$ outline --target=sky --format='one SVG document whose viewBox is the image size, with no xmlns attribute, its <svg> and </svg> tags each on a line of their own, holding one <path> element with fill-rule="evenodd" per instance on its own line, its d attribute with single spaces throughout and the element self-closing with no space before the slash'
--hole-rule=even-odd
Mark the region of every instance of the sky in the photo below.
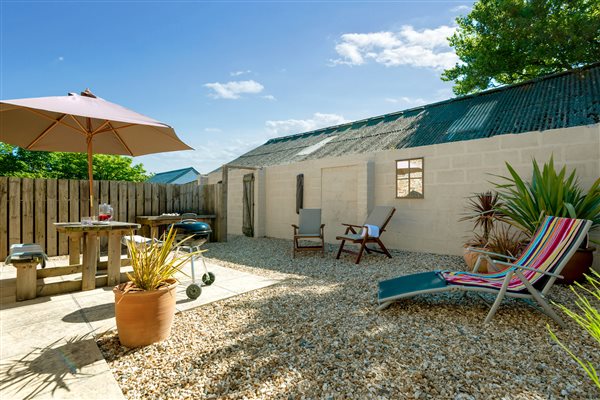
<svg viewBox="0 0 600 400">
<path fill-rule="evenodd" d="M 440 81 L 441 72 L 459 60 L 445 39 L 454 33 L 456 16 L 468 14 L 472 3 L 467 1 L 180 1 L 0 1 L 0 100 L 64 95 L 89 89 L 96 95 L 172 126 L 180 138 L 196 150 L 164 153 L 133 158 L 151 173 L 189 167 L 207 173 L 272 138 L 311 130 L 419 106 L 453 97 L 451 83 Z"/>
</svg>

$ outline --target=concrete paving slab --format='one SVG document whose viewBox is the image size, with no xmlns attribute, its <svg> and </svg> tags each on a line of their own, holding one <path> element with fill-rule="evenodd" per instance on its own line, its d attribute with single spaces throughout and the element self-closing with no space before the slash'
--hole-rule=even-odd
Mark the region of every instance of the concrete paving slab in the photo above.
<svg viewBox="0 0 600 400">
<path fill-rule="evenodd" d="M 99 288 L 90 291 L 40 298 L 0 306 L 0 399 L 124 399 L 121 391 L 95 342 L 95 336 L 115 328 L 114 309 L 114 296 L 111 288 Z M 244 292 L 269 286 L 280 281 L 225 268 L 208 262 L 206 267 L 217 276 L 212 286 L 202 286 L 202 295 L 196 300 L 188 300 L 185 291 L 190 282 L 191 268 L 188 263 L 184 270 L 188 275 L 180 275 L 181 283 L 177 290 L 177 312 L 186 311 L 216 301 L 235 296 Z M 205 269 L 196 261 L 196 276 L 200 279 Z M 2 275 L 10 279 L 11 271 L 4 271 Z"/>
</svg>

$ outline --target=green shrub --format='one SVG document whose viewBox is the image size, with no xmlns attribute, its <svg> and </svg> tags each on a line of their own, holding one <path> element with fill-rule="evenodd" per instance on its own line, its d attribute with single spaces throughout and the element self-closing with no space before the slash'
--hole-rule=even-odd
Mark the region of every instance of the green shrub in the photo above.
<svg viewBox="0 0 600 400">
<path fill-rule="evenodd" d="M 575 170 L 567 176 L 565 166 L 558 173 L 554 167 L 553 156 L 540 170 L 540 167 L 534 158 L 533 163 L 533 173 L 530 181 L 524 181 L 510 164 L 506 163 L 510 176 L 497 176 L 505 182 L 499 183 L 493 183 L 498 191 L 501 201 L 497 207 L 502 219 L 522 230 L 529 236 L 533 235 L 543 220 L 545 216 L 567 217 L 591 220 L 593 223 L 590 231 L 600 227 L 600 177 L 595 181 L 586 194 L 581 188 Z"/>
<path fill-rule="evenodd" d="M 579 290 L 579 292 L 575 289 L 575 285 L 570 287 L 577 297 L 576 304 L 582 314 L 579 314 L 562 305 L 555 303 L 560 309 L 572 319 L 592 337 L 598 343 L 598 351 L 600 351 L 600 274 L 592 270 L 593 276 L 586 275 L 586 279 L 592 288 L 589 289 L 576 282 L 575 284 Z M 585 361 L 578 357 L 564 344 L 560 341 L 548 325 L 548 329 L 551 336 L 585 371 L 596 385 L 600 389 L 600 378 L 597 370 L 590 361 Z M 589 298 L 581 293 L 589 294 Z"/>
</svg>

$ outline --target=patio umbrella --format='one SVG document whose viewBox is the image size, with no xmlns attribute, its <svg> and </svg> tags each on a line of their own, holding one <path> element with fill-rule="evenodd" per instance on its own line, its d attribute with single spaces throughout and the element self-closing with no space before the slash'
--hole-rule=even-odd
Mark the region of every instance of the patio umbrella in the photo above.
<svg viewBox="0 0 600 400">
<path fill-rule="evenodd" d="M 136 156 L 162 152 L 193 149 L 178 138 L 173 128 L 165 124 L 98 97 L 87 89 L 79 95 L 70 92 L 67 96 L 44 97 L 9 100 L 0 100 L 0 141 L 31 150 L 70 152 L 87 152 L 90 189 L 90 215 L 94 214 L 92 152 L 106 154 Z"/>
</svg>

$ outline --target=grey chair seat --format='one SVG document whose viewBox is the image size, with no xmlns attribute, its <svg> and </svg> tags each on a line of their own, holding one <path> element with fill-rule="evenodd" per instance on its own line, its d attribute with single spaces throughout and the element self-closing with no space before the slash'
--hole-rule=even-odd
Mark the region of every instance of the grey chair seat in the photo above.
<svg viewBox="0 0 600 400">
<path fill-rule="evenodd" d="M 359 234 L 343 234 L 345 235 L 340 235 L 335 238 L 338 240 L 344 239 L 347 240 L 361 240 L 363 237 Z"/>
<path fill-rule="evenodd" d="M 298 237 L 304 237 L 308 238 L 311 237 L 320 238 L 321 235 L 318 233 L 299 233 L 295 236 Z"/>
</svg>

